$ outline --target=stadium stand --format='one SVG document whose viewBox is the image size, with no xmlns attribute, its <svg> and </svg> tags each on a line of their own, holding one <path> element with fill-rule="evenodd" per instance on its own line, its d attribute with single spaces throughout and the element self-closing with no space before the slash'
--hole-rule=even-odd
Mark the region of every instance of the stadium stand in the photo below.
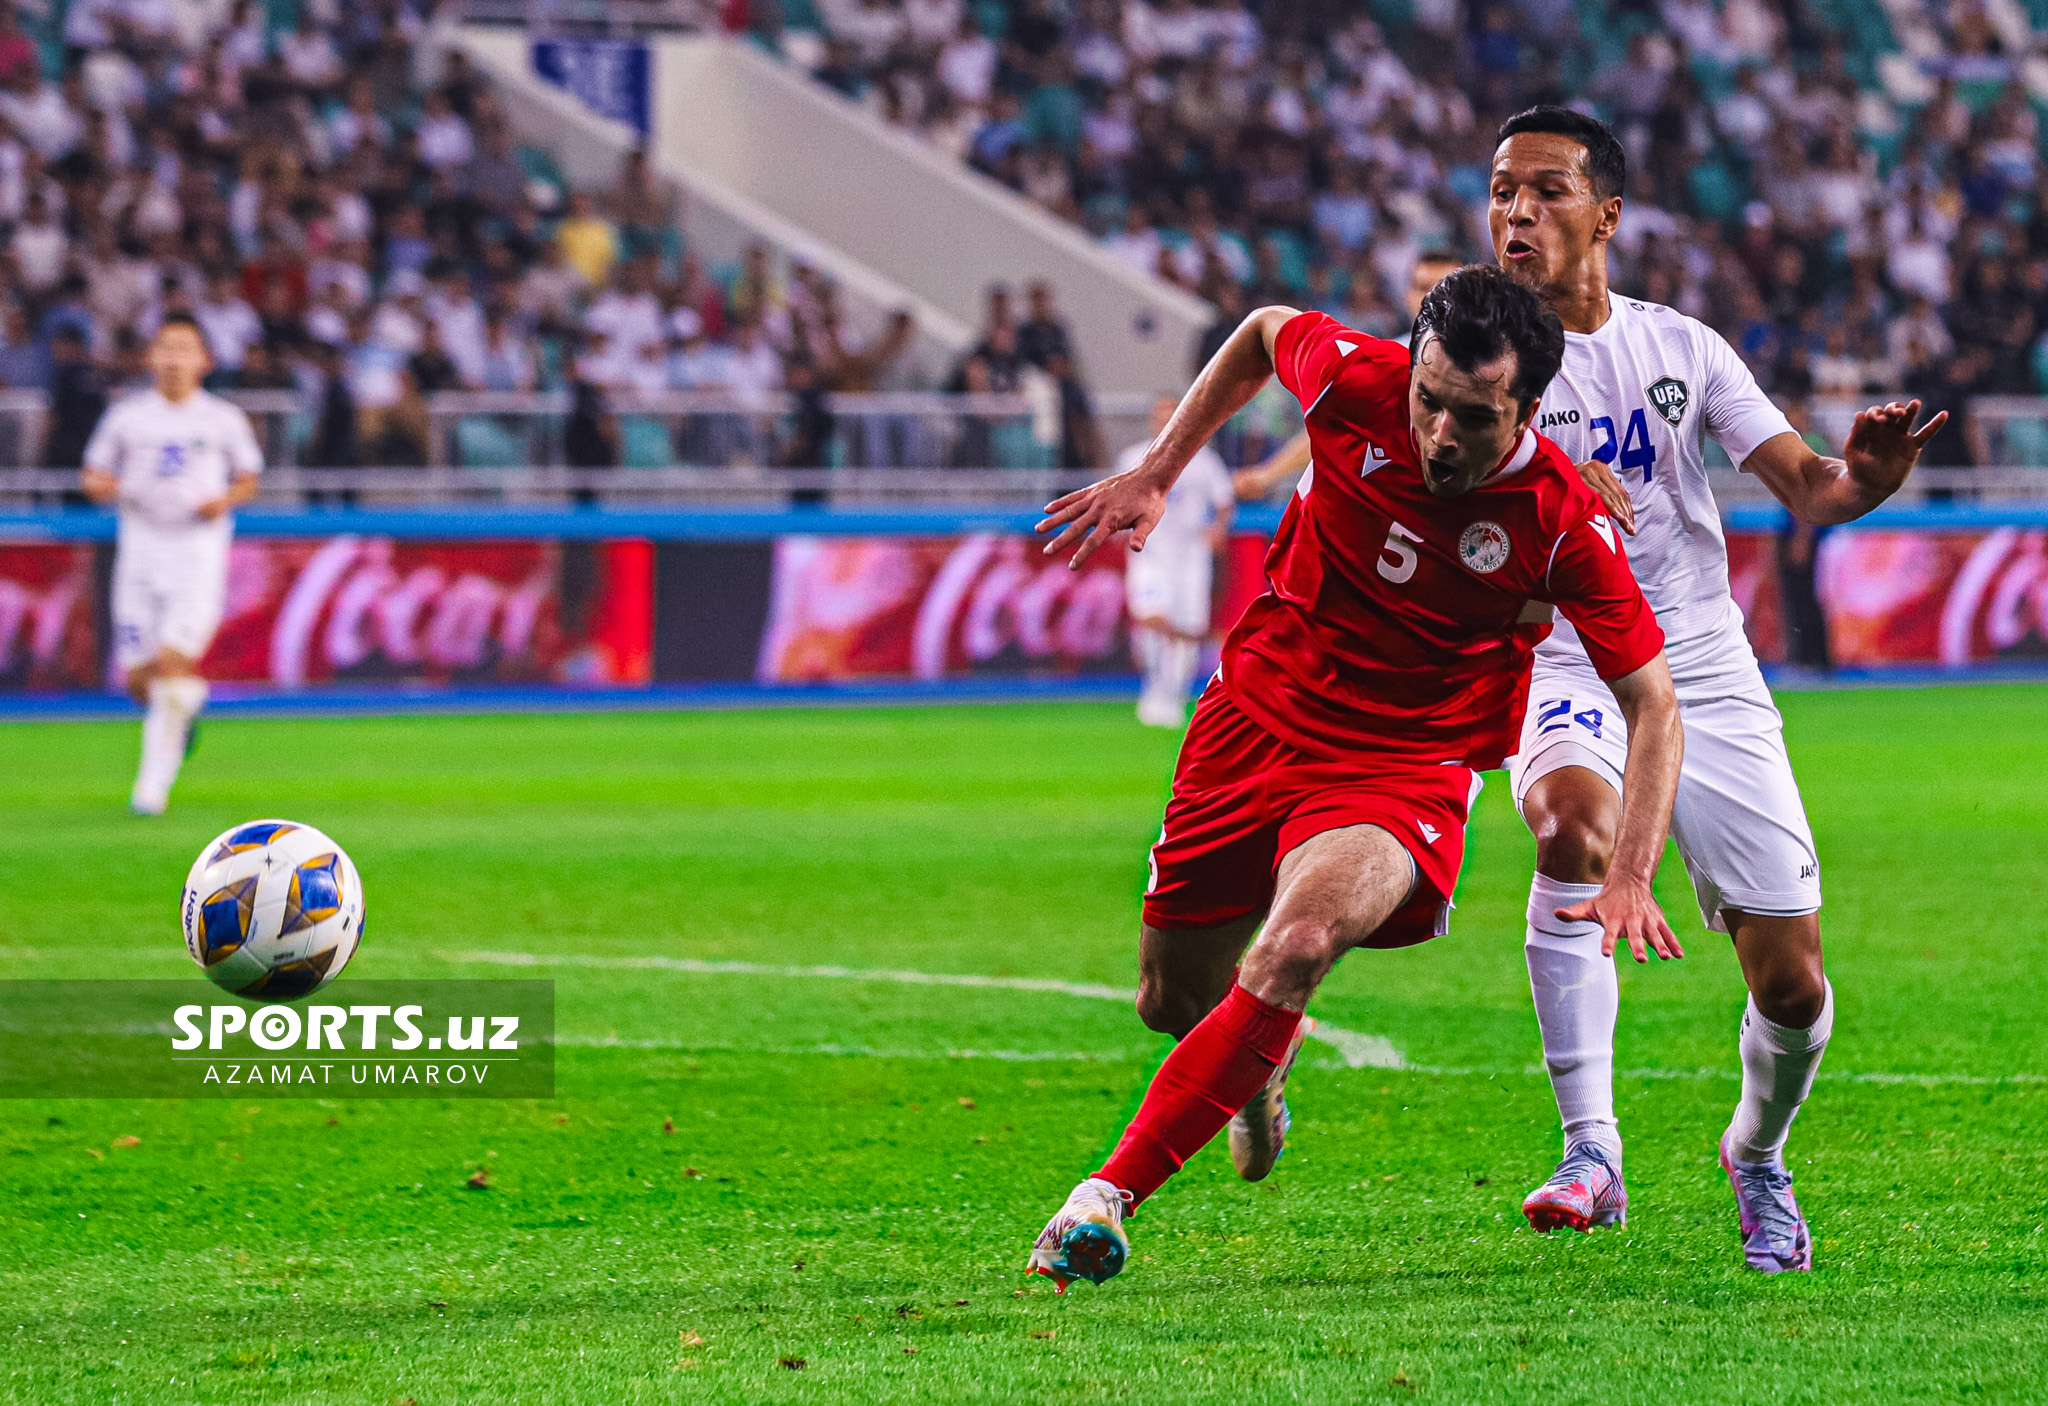
<svg viewBox="0 0 2048 1406">
<path fill-rule="evenodd" d="M 1617 286 L 1703 317 L 1731 338 L 1769 388 L 1789 396 L 1910 392 L 1937 406 L 2048 391 L 2048 212 L 2040 202 L 2041 110 L 2048 79 L 2032 26 L 2048 14 L 2003 0 L 1921 5 L 1902 0 L 1485 0 L 1374 0 L 1374 4 L 999 0 L 800 0 L 753 13 L 757 34 L 832 87 L 1089 231 L 1134 266 L 1223 303 L 1277 301 L 1314 305 L 1368 331 L 1397 332 L 1407 270 L 1425 250 L 1483 257 L 1486 166 L 1498 120 L 1531 102 L 1568 101 L 1618 124 L 1636 171 L 1616 249 Z M 1949 437 L 1940 461 L 2039 460 L 2039 424 L 1990 407 L 1970 435 Z M 1986 437 L 2014 422 L 2013 444 Z"/>
<path fill-rule="evenodd" d="M 1972 407 L 1966 432 L 1939 440 L 1933 466 L 2048 463 L 2048 212 L 2039 196 L 2045 61 L 2033 52 L 2035 13 L 2010 0 L 1724 0 L 1379 1 L 1359 6 L 1225 0 L 755 0 L 725 7 L 721 20 L 815 80 L 1089 233 L 1131 268 L 1233 311 L 1266 300 L 1316 306 L 1370 332 L 1399 333 L 1407 272 L 1426 251 L 1482 257 L 1486 163 L 1497 119 L 1535 100 L 1571 101 L 1618 123 L 1636 172 L 1616 250 L 1617 286 L 1701 316 L 1728 335 L 1770 389 L 1794 398 L 1913 393 L 1935 407 Z M 0 309 L 0 460 L 66 466 L 104 400 L 137 377 L 140 341 L 170 308 L 197 314 L 218 350 L 218 385 L 258 398 L 279 460 L 310 466 L 760 466 L 1093 468 L 1127 436 L 1103 426 L 1065 341 L 1032 332 L 1025 288 L 993 294 L 967 354 L 935 360 L 901 323 L 854 335 L 832 279 L 761 247 L 713 260 L 682 235 L 674 192 L 636 152 L 610 170 L 515 137 L 495 85 L 461 50 L 421 44 L 433 17 L 394 0 L 74 0 L 37 15 L 0 2 Z M 1254 406 L 1232 459 L 1284 432 L 1277 410 Z M 1057 324 L 1058 290 L 1035 294 Z"/>
</svg>

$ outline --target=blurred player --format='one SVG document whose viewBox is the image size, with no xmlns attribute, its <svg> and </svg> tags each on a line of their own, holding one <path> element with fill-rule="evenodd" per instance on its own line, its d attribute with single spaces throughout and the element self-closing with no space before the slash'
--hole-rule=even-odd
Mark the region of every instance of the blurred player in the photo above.
<svg viewBox="0 0 2048 1406">
<path fill-rule="evenodd" d="M 190 315 L 174 313 L 164 319 L 146 352 L 154 389 L 118 402 L 104 414 L 85 451 L 82 487 L 95 501 L 119 506 L 119 529 L 112 593 L 115 656 L 135 700 L 146 707 L 141 761 L 129 803 L 138 815 L 163 814 L 208 690 L 196 671 L 218 626 L 223 608 L 233 508 L 252 499 L 264 464 L 245 412 L 200 388 L 212 364 L 202 332 Z"/>
<path fill-rule="evenodd" d="M 1598 500 L 1531 423 L 1562 352 L 1562 331 L 1538 298 L 1492 267 L 1456 271 L 1426 299 L 1408 349 L 1284 307 L 1256 311 L 1220 349 L 1136 468 L 1055 502 L 1040 529 L 1063 528 L 1047 552 L 1077 546 L 1075 565 L 1121 528 L 1143 545 L 1183 464 L 1274 372 L 1305 408 L 1315 461 L 1290 504 L 1265 564 L 1268 587 L 1234 627 L 1183 745 L 1144 904 L 1138 1008 L 1148 1026 L 1180 1036 L 1107 1164 L 1077 1187 L 1037 1239 L 1029 1268 L 1064 1282 L 1115 1275 L 1128 1252 L 1120 1222 L 1229 1122 L 1233 1162 L 1246 1180 L 1264 1178 L 1282 1149 L 1287 1123 L 1283 1080 L 1306 1031 L 1303 1008 L 1329 969 L 1353 946 L 1400 947 L 1443 934 L 1462 856 L 1471 775 L 1506 756 L 1527 691 L 1531 604 L 1557 605 L 1576 623 L 1632 722 L 1630 789 L 1607 883 L 1572 911 L 1611 937 L 1666 950 L 1672 939 L 1648 887 L 1664 842 L 1682 742 L 1660 634 Z"/>
<path fill-rule="evenodd" d="M 1198 450 L 1169 492 L 1165 508 L 1143 551 L 1127 555 L 1126 582 L 1134 648 L 1145 677 L 1136 711 L 1139 721 L 1151 726 L 1179 728 L 1186 722 L 1186 702 L 1201 648 L 1209 633 L 1215 556 L 1226 546 L 1235 501 L 1229 471 L 1214 450 L 1206 446 Z M 1152 440 L 1127 448 L 1119 457 L 1114 471 L 1120 475 L 1135 468 L 1171 418 L 1177 402 L 1164 396 L 1154 404 L 1151 414 Z"/>
<path fill-rule="evenodd" d="M 1237 499 L 1248 502 L 1262 500 L 1279 484 L 1299 474 L 1310 463 L 1310 441 L 1305 429 L 1259 465 L 1239 470 L 1232 478 Z M 1440 251 L 1423 254 L 1412 269 L 1405 297 L 1411 325 L 1419 313 L 1422 302 L 1440 280 L 1460 265 L 1456 259 Z"/>
<path fill-rule="evenodd" d="M 1744 1090 L 1719 1152 L 1737 1199 L 1747 1263 L 1766 1272 L 1811 1268 L 1811 1240 L 1781 1155 L 1791 1120 L 1810 1089 L 1833 1023 L 1833 996 L 1821 968 L 1819 864 L 1774 707 L 1730 592 L 1724 536 L 1704 465 L 1703 438 L 1710 436 L 1803 522 L 1836 523 L 1858 518 L 1896 492 L 1944 415 L 1913 432 L 1918 401 L 1859 413 L 1839 460 L 1815 453 L 1761 390 L 1735 352 L 1709 328 L 1668 308 L 1608 293 L 1606 247 L 1623 211 L 1624 150 L 1603 123 L 1562 108 L 1535 108 L 1504 123 L 1492 173 L 1489 222 L 1499 264 L 1552 303 L 1568 334 L 1563 363 L 1537 424 L 1572 456 L 1633 540 L 1627 552 L 1665 633 L 1687 741 L 1672 826 L 1709 928 L 1730 934 L 1751 995 L 1738 1035 Z M 1561 624 L 1539 648 L 1511 785 L 1538 846 L 1524 943 L 1547 1062 L 1565 1130 L 1565 1155 L 1551 1180 L 1528 1197 L 1524 1210 L 1538 1230 L 1623 1222 L 1627 1203 L 1612 1092 L 1613 1036 L 1619 996 L 1611 935 L 1574 914 L 1610 871 L 1631 761 L 1630 731 L 1571 624 Z"/>
</svg>

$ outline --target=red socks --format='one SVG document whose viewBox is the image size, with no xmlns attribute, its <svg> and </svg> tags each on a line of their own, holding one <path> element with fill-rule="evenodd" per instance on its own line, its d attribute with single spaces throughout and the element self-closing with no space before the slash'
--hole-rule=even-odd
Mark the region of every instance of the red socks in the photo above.
<svg viewBox="0 0 2048 1406">
<path fill-rule="evenodd" d="M 1096 1176 L 1132 1193 L 1134 1206 L 1144 1201 L 1226 1125 L 1265 1084 L 1284 1058 L 1302 1015 L 1260 1000 L 1242 986 L 1234 983 L 1225 999 L 1188 1034 L 1166 1058 L 1112 1156 Z"/>
</svg>

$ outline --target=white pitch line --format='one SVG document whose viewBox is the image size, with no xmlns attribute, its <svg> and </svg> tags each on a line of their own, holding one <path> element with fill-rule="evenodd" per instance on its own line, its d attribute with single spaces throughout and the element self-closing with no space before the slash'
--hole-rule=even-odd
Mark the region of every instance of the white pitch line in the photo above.
<svg viewBox="0 0 2048 1406">
<path fill-rule="evenodd" d="M 1029 991 L 1091 999 L 1131 1000 L 1134 993 L 1108 985 L 1064 982 L 1049 979 L 820 966 L 792 966 L 656 956 L 613 957 L 590 954 L 549 955 L 494 951 L 441 952 L 436 957 L 451 964 L 478 963 L 518 967 L 563 966 L 664 970 L 682 973 L 880 981 L 907 984 Z M 1436 1066 L 1409 1063 L 1387 1037 L 1349 1031 L 1320 1022 L 1312 1037 L 1334 1048 L 1345 1068 L 1370 1068 L 1440 1076 L 1537 1076 L 1546 1072 L 1541 1064 L 1513 1066 Z M 1074 1052 L 988 1050 L 887 1050 L 853 1046 L 823 1045 L 782 1049 L 746 1048 L 758 1053 L 827 1054 L 883 1058 L 979 1058 L 1016 1061 L 1113 1060 L 1138 1057 L 1116 1051 Z M 1916 1087 L 1984 1087 L 2048 1084 L 2048 1074 L 2020 1072 L 2003 1075 L 1869 1071 L 1831 1071 L 1824 1067 L 1818 1076 L 1823 1082 Z M 1642 1068 L 1615 1071 L 1617 1079 L 1697 1080 L 1741 1078 L 1739 1069 L 1703 1067 L 1690 1069 Z M 717 1047 L 560 1035 L 558 1045 L 714 1051 Z M 184 952 L 148 948 L 125 953 L 128 958 L 186 961 Z M 61 959 L 73 956 L 72 952 L 13 948 L 3 955 L 14 958 Z"/>
<path fill-rule="evenodd" d="M 444 961 L 522 967 L 567 965 L 611 969 L 639 969 L 713 975 L 739 975 L 885 982 L 900 984 L 1010 990 L 1129 1002 L 1135 993 L 1103 984 L 1065 982 L 1051 979 L 923 972 L 899 969 L 857 969 L 833 965 L 799 966 L 658 956 L 614 957 L 586 954 L 547 955 L 515 952 L 475 951 L 437 953 Z M 1398 1070 L 1407 1067 L 1400 1052 L 1386 1037 L 1345 1030 L 1320 1021 L 1310 1037 L 1332 1046 L 1347 1067 Z"/>
</svg>

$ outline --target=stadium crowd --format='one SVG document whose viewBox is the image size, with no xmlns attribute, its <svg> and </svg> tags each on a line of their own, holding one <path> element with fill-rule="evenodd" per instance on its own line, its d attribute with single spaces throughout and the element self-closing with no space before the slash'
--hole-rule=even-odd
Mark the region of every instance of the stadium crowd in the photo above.
<svg viewBox="0 0 2048 1406">
<path fill-rule="evenodd" d="M 2041 200 L 2039 112 L 2021 77 L 2026 36 L 1971 0 L 1929 9 L 1928 33 L 1948 57 L 1922 63 L 1923 103 L 1896 102 L 1874 76 L 1894 26 L 1875 0 L 1381 0 L 1370 10 L 1315 0 L 816 0 L 754 0 L 746 16 L 757 33 L 830 84 L 1094 233 L 1130 265 L 1208 296 L 1226 320 L 1265 300 L 1317 306 L 1368 332 L 1399 333 L 1409 272 L 1426 253 L 1483 258 L 1487 167 L 1497 119 L 1533 101 L 1571 100 L 1617 122 L 1634 161 L 1627 209 L 1614 248 L 1617 286 L 1698 314 L 1731 338 L 1768 388 L 1790 395 L 1910 392 L 1943 409 L 1980 395 L 2048 391 L 2048 205 Z M 304 0 L 287 28 L 251 0 L 71 0 L 50 32 L 34 33 L 0 0 L 0 385 L 46 391 L 53 414 L 45 461 L 72 463 L 109 391 L 138 380 L 141 342 L 167 310 L 190 310 L 210 335 L 224 387 L 296 389 L 311 407 L 301 463 L 422 463 L 429 453 L 425 397 L 447 390 L 579 389 L 571 460 L 614 462 L 622 451 L 604 399 L 716 388 L 755 408 L 787 389 L 799 406 L 719 447 L 720 456 L 803 463 L 834 434 L 824 393 L 930 389 L 1027 392 L 1059 427 L 1054 463 L 1101 464 L 1104 450 L 1048 290 L 993 297 L 980 344 L 954 366 L 925 365 L 906 318 L 861 338 L 848 333 L 830 282 L 755 250 L 739 265 L 710 268 L 680 236 L 673 196 L 636 155 L 600 186 L 575 189 L 545 152 L 517 144 L 488 82 L 452 52 L 434 82 L 411 83 L 423 17 L 401 0 Z M 839 436 L 851 460 L 881 462 L 906 452 L 886 429 Z M 1954 434 L 1930 450 L 1935 462 L 1968 463 L 1982 442 Z M 961 463 L 988 447 L 970 434 L 946 453 Z"/>
<path fill-rule="evenodd" d="M 430 85 L 411 84 L 422 16 L 394 0 L 306 0 L 293 27 L 273 30 L 252 0 L 72 0 L 53 33 L 37 36 L 0 0 L 0 386 L 47 393 L 50 414 L 42 460 L 73 467 L 108 396 L 145 381 L 141 348 L 166 313 L 190 312 L 208 334 L 218 389 L 297 391 L 306 407 L 296 458 L 313 466 L 420 465 L 431 453 L 427 398 L 441 391 L 576 390 L 565 446 L 572 464 L 617 463 L 623 447 L 608 403 L 672 391 L 719 390 L 759 414 L 716 447 L 720 458 L 817 463 L 832 424 L 816 403 L 824 393 L 936 389 L 1033 390 L 1055 402 L 1081 394 L 1047 293 L 1033 294 L 1033 316 L 996 297 L 983 343 L 955 367 L 921 363 L 907 315 L 865 340 L 848 332 L 831 282 L 755 247 L 735 266 L 710 270 L 680 236 L 674 197 L 634 152 L 606 188 L 575 189 L 544 151 L 517 145 L 490 83 L 453 50 Z M 764 413 L 784 389 L 798 396 L 794 417 Z M 856 458 L 878 437 L 852 435 Z"/>
<path fill-rule="evenodd" d="M 1317 306 L 1366 331 L 1399 331 L 1407 272 L 1425 251 L 1484 258 L 1488 164 L 1499 119 L 1533 102 L 1566 101 L 1610 119 L 1623 134 L 1635 171 L 1615 249 L 1616 287 L 1677 306 L 1723 330 L 1773 391 L 1860 394 L 1908 390 L 1941 407 L 1977 394 L 2039 394 L 2048 384 L 2048 208 L 2041 202 L 2039 109 L 2020 68 L 2033 37 L 2001 10 L 1964 0 L 1891 14 L 1866 0 L 1379 0 L 1367 7 L 1300 0 L 818 0 L 815 35 L 785 6 L 779 44 L 827 82 L 1094 234 L 1131 265 L 1204 294 L 1226 309 L 1276 300 Z M 1878 61 L 1910 18 L 1918 49 L 1945 53 L 1918 66 L 1921 103 L 1895 101 L 1877 81 Z M 1949 436 L 1941 452 L 1967 453 L 1963 436 Z"/>
</svg>

